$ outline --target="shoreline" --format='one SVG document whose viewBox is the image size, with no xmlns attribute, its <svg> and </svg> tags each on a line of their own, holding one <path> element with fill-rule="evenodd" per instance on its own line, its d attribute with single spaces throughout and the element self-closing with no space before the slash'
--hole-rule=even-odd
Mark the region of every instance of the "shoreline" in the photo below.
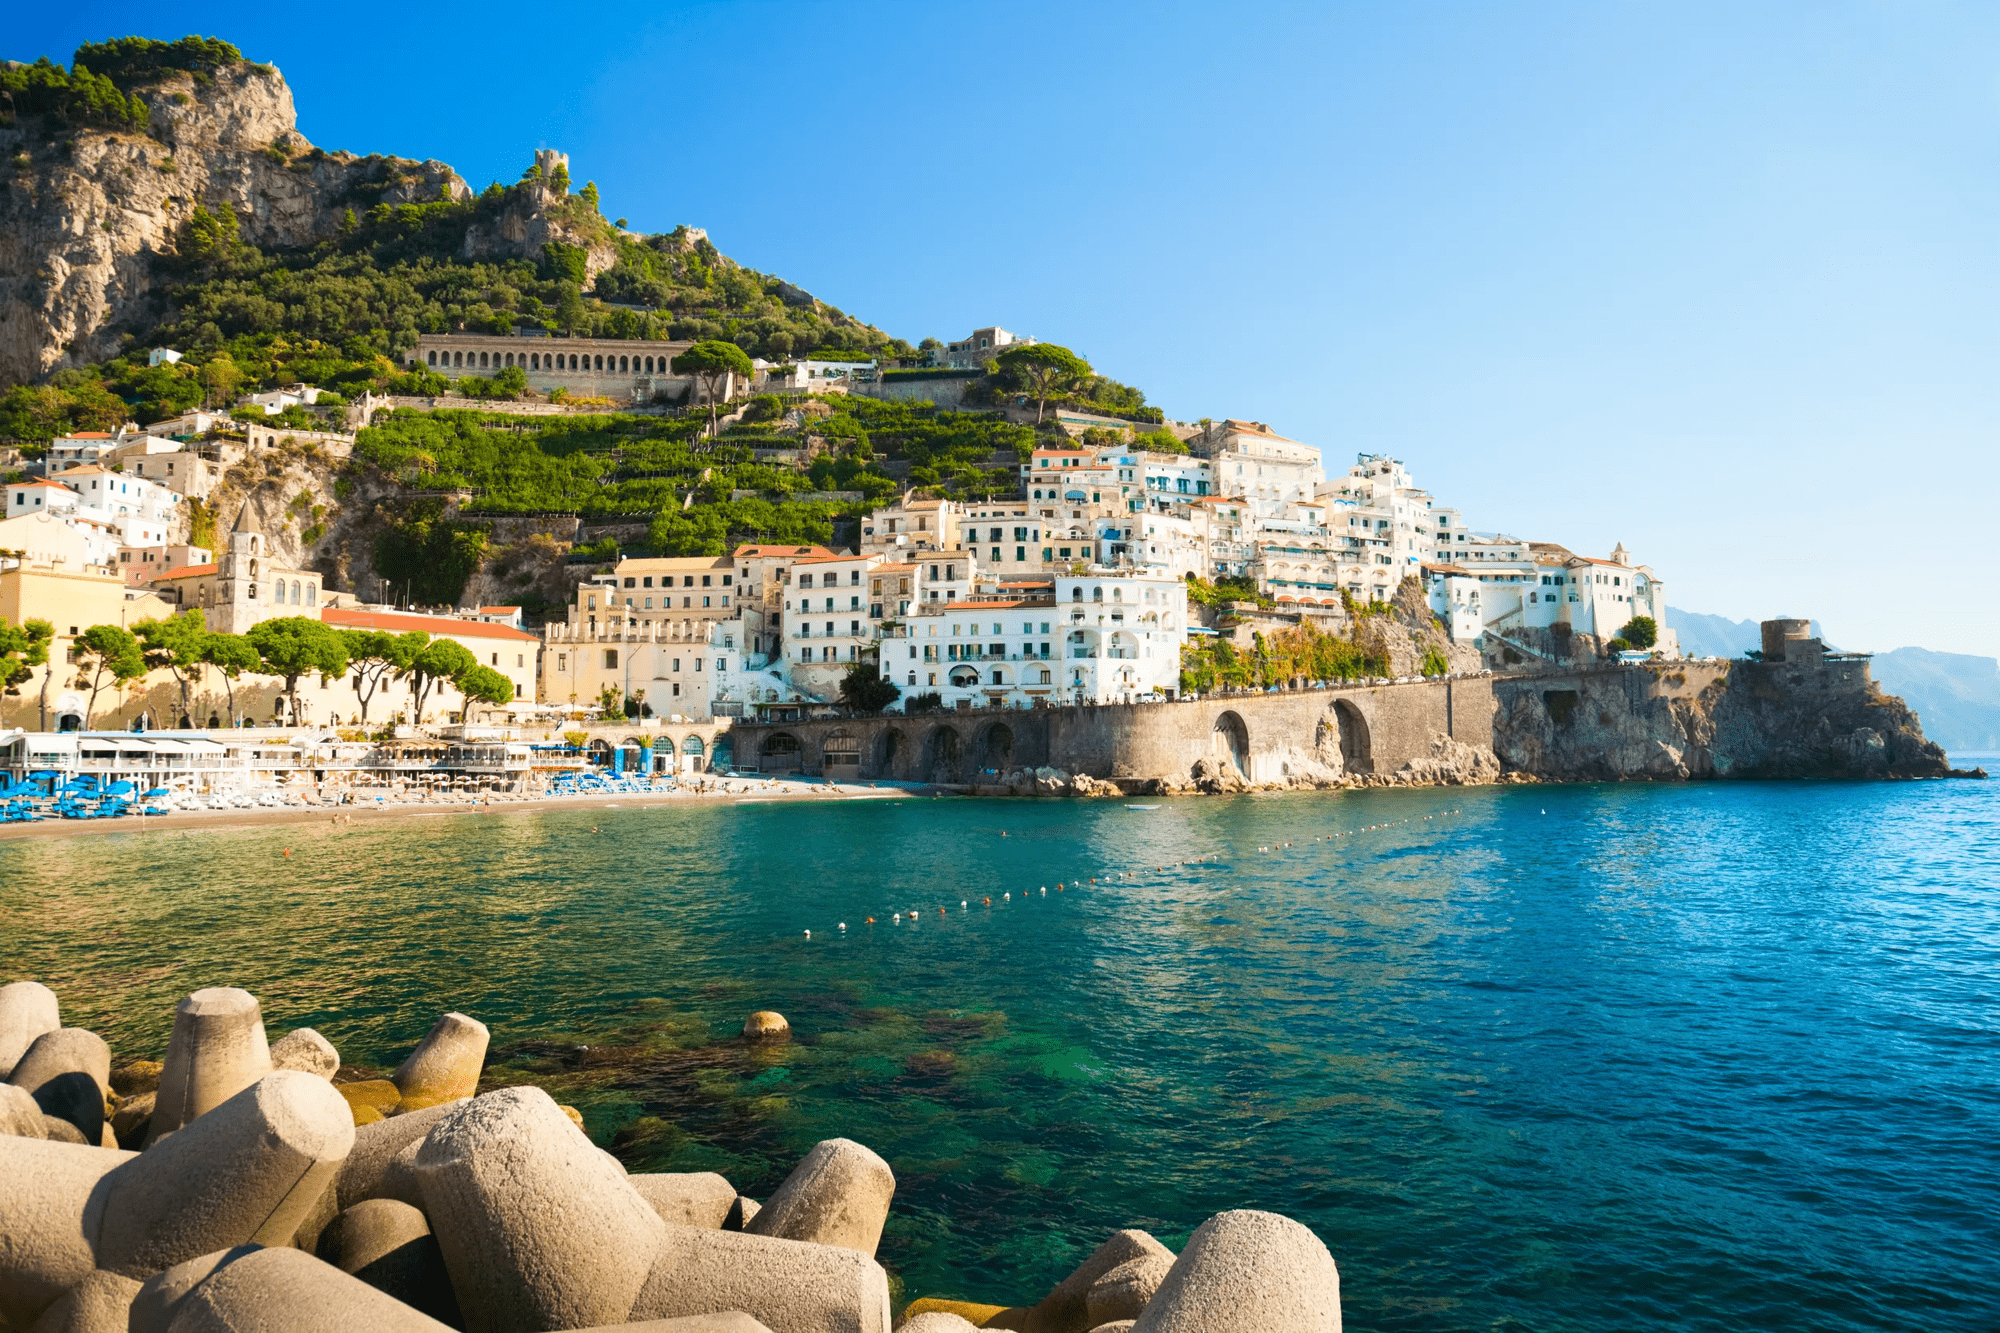
<svg viewBox="0 0 2000 1333">
<path fill-rule="evenodd" d="M 510 799 L 489 803 L 432 802 L 372 803 L 330 807 L 290 806 L 209 811 L 180 811 L 158 816 L 132 815 L 116 819 L 50 819 L 0 825 L 0 842 L 41 838 L 126 833 L 221 831 L 284 825 L 340 823 L 358 825 L 390 822 L 401 818 L 446 815 L 502 815 L 623 806 L 663 806 L 688 803 L 765 804 L 805 801 L 923 799 L 937 789 L 871 786 L 790 779 L 724 779 L 725 789 L 699 792 L 674 790 L 640 793 L 590 793 Z"/>
</svg>

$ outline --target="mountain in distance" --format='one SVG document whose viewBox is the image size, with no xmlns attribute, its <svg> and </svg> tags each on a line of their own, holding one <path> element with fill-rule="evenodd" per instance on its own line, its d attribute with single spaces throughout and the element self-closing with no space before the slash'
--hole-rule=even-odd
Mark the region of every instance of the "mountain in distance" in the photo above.
<svg viewBox="0 0 2000 1333">
<path fill-rule="evenodd" d="M 1885 691 L 1902 697 L 1919 714 L 1926 736 L 1954 754 L 2000 753 L 2000 658 L 1939 652 L 1918 647 L 1903 647 L 1873 657 L 1874 677 Z"/>
<path fill-rule="evenodd" d="M 1669 606 L 1666 613 L 1666 625 L 1676 632 L 1682 653 L 1690 657 L 1742 657 L 1749 651 L 1761 649 L 1761 628 L 1759 622 L 1752 620 L 1732 621 L 1722 616 L 1689 612 Z M 1815 620 L 1811 628 L 1815 636 L 1821 633 L 1821 626 Z"/>
<path fill-rule="evenodd" d="M 1885 692 L 1898 696 L 1919 714 L 1926 736 L 1954 754 L 2000 753 L 2000 658 L 1938 652 L 1918 647 L 1904 647 L 1873 656 L 1873 677 Z M 1721 616 L 1689 612 L 1669 606 L 1666 624 L 1677 632 L 1683 653 L 1692 657 L 1739 657 L 1762 646 L 1760 624 L 1751 620 L 1733 621 Z"/>
</svg>

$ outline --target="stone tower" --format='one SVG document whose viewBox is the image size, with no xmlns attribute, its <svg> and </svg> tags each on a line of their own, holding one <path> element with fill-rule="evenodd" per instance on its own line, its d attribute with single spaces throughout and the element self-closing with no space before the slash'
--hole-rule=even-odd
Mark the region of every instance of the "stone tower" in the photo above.
<svg viewBox="0 0 2000 1333">
<path fill-rule="evenodd" d="M 221 556 L 215 603 L 206 611 L 211 630 L 222 633 L 240 634 L 265 617 L 261 612 L 264 585 L 270 578 L 267 541 L 247 498 L 229 536 L 227 549 Z"/>
</svg>

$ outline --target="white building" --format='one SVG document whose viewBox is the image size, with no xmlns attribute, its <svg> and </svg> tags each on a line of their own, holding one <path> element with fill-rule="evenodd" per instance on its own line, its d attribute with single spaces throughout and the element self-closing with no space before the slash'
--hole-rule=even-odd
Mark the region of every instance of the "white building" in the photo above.
<svg viewBox="0 0 2000 1333">
<path fill-rule="evenodd" d="M 976 368 L 994 359 L 1002 351 L 1011 346 L 1033 345 L 1037 342 L 1035 338 L 1014 334 L 996 325 L 975 330 L 964 339 L 950 343 L 936 358 L 942 366 L 953 367 Z"/>
<path fill-rule="evenodd" d="M 1325 477 L 1319 448 L 1277 434 L 1264 424 L 1231 419 L 1209 425 L 1188 441 L 1191 452 L 1212 462 L 1215 494 L 1243 499 L 1259 515 L 1277 515 L 1287 503 L 1314 499 Z"/>
<path fill-rule="evenodd" d="M 52 474 L 50 479 L 72 489 L 78 495 L 77 518 L 96 520 L 120 531 L 123 546 L 164 546 L 183 499 L 180 493 L 143 477 L 113 472 L 97 464 L 88 464 Z"/>
</svg>

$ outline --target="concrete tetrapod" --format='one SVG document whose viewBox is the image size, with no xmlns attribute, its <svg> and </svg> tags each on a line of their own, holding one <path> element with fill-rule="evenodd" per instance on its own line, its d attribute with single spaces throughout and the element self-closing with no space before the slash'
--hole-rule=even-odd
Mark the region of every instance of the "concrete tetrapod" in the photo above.
<svg viewBox="0 0 2000 1333">
<path fill-rule="evenodd" d="M 895 1189 L 895 1178 L 888 1164 L 870 1149 L 849 1139 L 830 1139 L 816 1145 L 743 1228 L 745 1233 L 849 1248 L 874 1257 Z"/>
<path fill-rule="evenodd" d="M 873 1259 L 846 1248 L 739 1233 L 666 1225 L 666 1241 L 629 1315 L 633 1321 L 735 1311 L 750 1313 L 776 1333 L 886 1333 L 891 1328 L 887 1275 Z"/>
<path fill-rule="evenodd" d="M 17 1063 L 38 1036 L 61 1027 L 59 1003 L 54 992 L 40 982 L 20 981 L 0 987 L 0 1079 L 9 1077 Z"/>
<path fill-rule="evenodd" d="M 425 1206 L 470 1333 L 529 1333 L 626 1321 L 669 1229 L 629 1182 L 539 1088 L 514 1086 L 454 1106 L 425 1136 L 414 1163 Z"/>
<path fill-rule="evenodd" d="M 274 1069 L 287 1069 L 310 1073 L 331 1080 L 340 1067 L 340 1057 L 332 1044 L 315 1029 L 301 1028 L 294 1030 L 270 1045 L 269 1052 Z"/>
<path fill-rule="evenodd" d="M 79 1028 L 58 1028 L 38 1035 L 16 1064 L 7 1081 L 32 1093 L 54 1078 L 66 1073 L 87 1073 L 99 1088 L 99 1105 L 110 1091 L 110 1051 L 104 1040 L 91 1030 Z"/>
<path fill-rule="evenodd" d="M 39 1139 L 46 1136 L 41 1121 L 43 1112 L 33 1096 L 25 1090 L 6 1083 L 0 1083 L 0 1135 L 13 1135 Z"/>
<path fill-rule="evenodd" d="M 132 1153 L 16 1136 L 0 1137 L 0 1259 L 0 1325 L 27 1329 L 55 1300 L 97 1268 L 94 1249 L 108 1197 L 107 1178 L 136 1156 Z"/>
<path fill-rule="evenodd" d="M 248 1248 L 233 1252 L 175 1302 L 161 1333 L 398 1333 L 448 1333 L 449 1327 L 308 1254 L 288 1248 Z M 133 1331 L 139 1333 L 139 1303 L 135 1302 Z"/>
<path fill-rule="evenodd" d="M 108 1199 L 97 1239 L 98 1266 L 140 1279 L 171 1266 L 232 1245 L 288 1243 L 333 1181 L 353 1142 L 354 1130 L 345 1103 L 323 1079 L 296 1071 L 277 1070 L 119 1168 L 105 1182 Z"/>
<path fill-rule="evenodd" d="M 391 1075 L 406 1108 L 418 1108 L 472 1096 L 476 1091 L 491 1037 L 485 1025 L 465 1015 L 453 1012 L 443 1015 L 417 1047 Z"/>
<path fill-rule="evenodd" d="M 366 1200 L 342 1212 L 322 1233 L 317 1255 L 342 1271 L 444 1323 L 460 1323 L 456 1301 L 442 1255 L 423 1214 L 416 1208 L 394 1199 Z"/>
<path fill-rule="evenodd" d="M 33 1098 L 45 1117 L 56 1119 L 75 1129 L 82 1142 L 117 1147 L 115 1135 L 107 1142 L 104 1117 L 105 1099 L 103 1088 L 89 1073 L 74 1070 L 53 1075 L 33 1091 Z"/>
<path fill-rule="evenodd" d="M 1089 1289 L 1086 1299 L 1087 1322 L 1093 1327 L 1114 1321 L 1136 1319 L 1159 1289 L 1175 1260 L 1170 1254 L 1149 1254 L 1121 1263 L 1106 1273 Z"/>
<path fill-rule="evenodd" d="M 441 1119 L 462 1103 L 453 1101 L 356 1126 L 354 1145 L 342 1166 L 337 1185 L 339 1206 L 343 1209 L 381 1194 L 385 1174 L 398 1154 L 422 1140 Z"/>
<path fill-rule="evenodd" d="M 1105 1275 L 1125 1263 L 1149 1256 L 1161 1257 L 1172 1263 L 1173 1253 L 1154 1237 L 1142 1230 L 1126 1229 L 1114 1233 L 1060 1283 L 1033 1309 L 1035 1333 L 1087 1333 L 1093 1322 L 1088 1316 L 1087 1300 L 1089 1291 Z"/>
<path fill-rule="evenodd" d="M 197 990 L 180 1001 L 162 1070 L 147 1140 L 149 1146 L 232 1097 L 273 1071 L 258 1001 L 247 992 L 236 988 L 217 987 Z"/>
<path fill-rule="evenodd" d="M 27 1333 L 128 1333 L 131 1304 L 142 1286 L 137 1281 L 101 1270 L 95 1270 L 51 1305 L 29 1329 Z"/>
<path fill-rule="evenodd" d="M 719 1173 L 642 1173 L 628 1176 L 630 1183 L 664 1221 L 707 1229 L 720 1229 L 734 1208 L 737 1198 L 734 1188 Z"/>
<path fill-rule="evenodd" d="M 976 1333 L 977 1326 L 959 1315 L 941 1311 L 934 1311 L 920 1314 L 901 1325 L 897 1333 Z"/>
<path fill-rule="evenodd" d="M 716 1315 L 689 1315 L 684 1319 L 645 1319 L 639 1323 L 602 1323 L 593 1329 L 570 1329 L 570 1333 L 773 1333 L 738 1308 Z"/>
<path fill-rule="evenodd" d="M 1151 1302 L 1134 1323 L 1133 1333 L 1261 1333 L 1282 1328 L 1289 1333 L 1341 1333 L 1338 1266 L 1325 1246 L 1309 1228 L 1278 1214 L 1253 1210 L 1232 1210 L 1215 1215 L 1195 1231 Z"/>
</svg>

